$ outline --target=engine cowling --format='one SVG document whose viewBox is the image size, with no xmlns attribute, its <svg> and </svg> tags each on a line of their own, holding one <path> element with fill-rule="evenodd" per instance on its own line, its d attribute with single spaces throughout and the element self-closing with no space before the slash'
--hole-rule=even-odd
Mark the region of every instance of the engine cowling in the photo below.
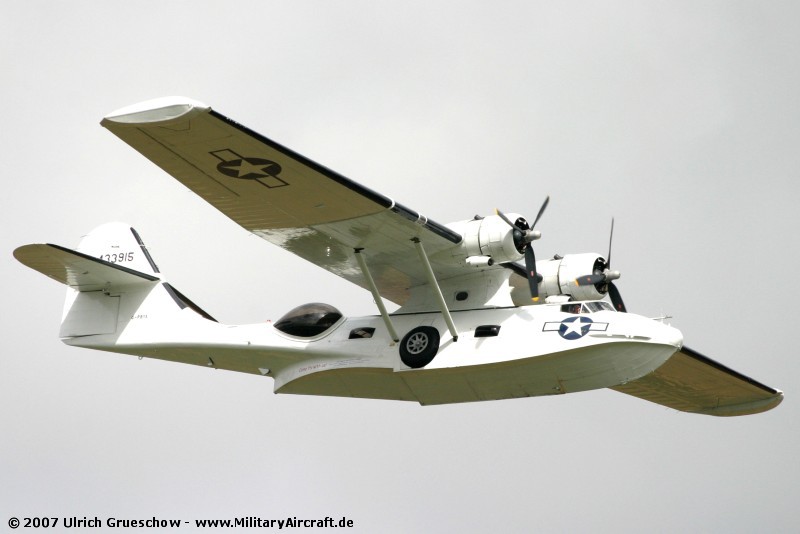
<svg viewBox="0 0 800 534">
<path fill-rule="evenodd" d="M 513 229 L 496 214 L 482 218 L 460 223 L 458 230 L 464 237 L 462 244 L 463 252 L 466 257 L 490 257 L 494 263 L 503 263 L 517 261 L 523 257 L 524 249 L 520 250 L 515 242 Z M 527 222 L 519 214 L 507 214 L 507 217 L 513 221 L 520 221 L 520 226 L 527 227 Z"/>
<path fill-rule="evenodd" d="M 602 257 L 595 253 L 583 253 L 581 254 L 571 254 L 551 259 L 537 261 L 537 269 L 542 278 L 539 287 L 540 297 L 544 299 L 553 296 L 568 296 L 575 300 L 600 300 L 608 293 L 608 287 L 606 283 L 584 286 L 578 286 L 575 282 L 577 278 L 588 274 L 603 273 L 606 267 L 606 260 Z M 527 282 L 520 277 L 512 277 L 512 299 L 516 305 L 527 305 L 531 303 L 527 288 Z"/>
<path fill-rule="evenodd" d="M 601 273 L 605 270 L 606 262 L 604 258 L 595 253 L 583 253 L 581 254 L 568 254 L 561 258 L 556 258 L 537 262 L 537 267 L 543 279 L 540 285 L 540 290 L 544 297 L 555 295 L 569 295 L 575 300 L 597 300 L 603 298 L 607 292 L 606 283 L 584 286 L 579 286 L 575 283 L 577 278 L 588 274 Z"/>
</svg>

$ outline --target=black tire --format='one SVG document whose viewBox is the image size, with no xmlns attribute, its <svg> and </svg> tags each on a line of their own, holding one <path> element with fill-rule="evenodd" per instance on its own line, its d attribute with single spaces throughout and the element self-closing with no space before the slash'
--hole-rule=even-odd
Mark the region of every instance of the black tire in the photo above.
<svg viewBox="0 0 800 534">
<path fill-rule="evenodd" d="M 426 326 L 422 326 L 413 329 L 406 334 L 402 340 L 400 346 L 400 356 L 404 364 L 411 368 L 415 369 L 424 367 L 430 363 L 434 358 L 439 349 L 440 336 L 438 330 L 432 327 Z"/>
</svg>

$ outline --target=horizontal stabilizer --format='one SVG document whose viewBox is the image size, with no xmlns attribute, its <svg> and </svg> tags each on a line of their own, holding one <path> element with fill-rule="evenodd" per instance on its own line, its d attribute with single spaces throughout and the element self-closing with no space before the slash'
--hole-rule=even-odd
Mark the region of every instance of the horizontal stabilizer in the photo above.
<svg viewBox="0 0 800 534">
<path fill-rule="evenodd" d="M 159 278 L 66 248 L 51 244 L 30 244 L 17 248 L 14 252 L 15 258 L 25 265 L 59 282 L 79 291 L 98 291 L 109 287 L 136 284 L 144 282 L 158 282 Z"/>
<path fill-rule="evenodd" d="M 783 400 L 783 392 L 760 383 L 692 350 L 684 346 L 660 367 L 650 374 L 638 379 L 611 389 L 678 410 L 688 412 L 719 416 L 732 416 L 752 414 L 766 411 L 775 407 Z"/>
</svg>

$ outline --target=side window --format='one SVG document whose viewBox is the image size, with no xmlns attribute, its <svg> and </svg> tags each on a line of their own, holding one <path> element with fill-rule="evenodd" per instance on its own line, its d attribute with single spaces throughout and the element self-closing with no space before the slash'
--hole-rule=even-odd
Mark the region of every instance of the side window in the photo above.
<svg viewBox="0 0 800 534">
<path fill-rule="evenodd" d="M 369 327 L 359 327 L 361 328 L 356 328 L 351 331 L 348 339 L 362 339 L 371 338 L 375 332 L 375 328 Z"/>
<path fill-rule="evenodd" d="M 500 325 L 482 325 L 477 327 L 476 327 L 474 335 L 475 338 L 484 337 L 493 337 L 498 335 L 501 327 Z"/>
</svg>

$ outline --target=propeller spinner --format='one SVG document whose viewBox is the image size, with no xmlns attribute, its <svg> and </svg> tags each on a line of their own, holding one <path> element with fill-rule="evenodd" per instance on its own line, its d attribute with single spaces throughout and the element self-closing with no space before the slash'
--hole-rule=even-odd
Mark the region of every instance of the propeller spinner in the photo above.
<svg viewBox="0 0 800 534">
<path fill-rule="evenodd" d="M 532 225 L 529 226 L 526 220 L 520 217 L 513 224 L 498 208 L 496 211 L 497 215 L 513 229 L 513 237 L 515 246 L 520 253 L 524 253 L 526 273 L 529 284 L 532 301 L 538 301 L 539 297 L 538 284 L 541 280 L 541 276 L 537 273 L 535 256 L 532 245 L 532 242 L 542 237 L 540 232 L 533 229 L 541 217 L 549 202 L 549 195 L 543 203 Z"/>
</svg>

